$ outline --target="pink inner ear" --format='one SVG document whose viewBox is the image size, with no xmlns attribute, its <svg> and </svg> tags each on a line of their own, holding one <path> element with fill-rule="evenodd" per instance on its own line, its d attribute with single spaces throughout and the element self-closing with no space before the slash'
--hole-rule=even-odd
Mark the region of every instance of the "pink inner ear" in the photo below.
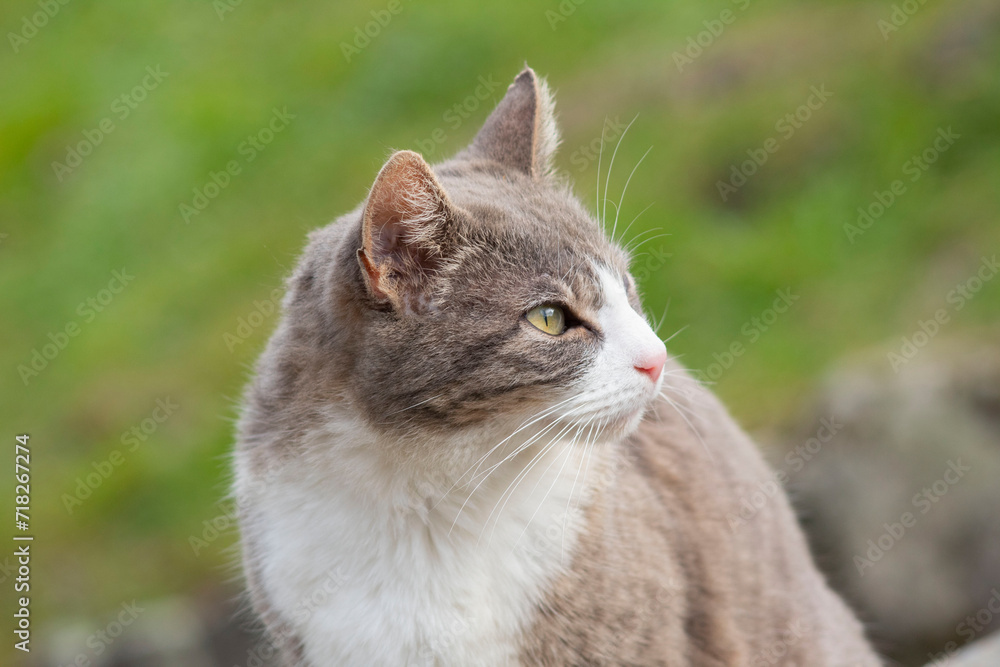
<svg viewBox="0 0 1000 667">
<path fill-rule="evenodd" d="M 551 169 L 551 161 L 559 141 L 559 135 L 554 116 L 554 107 L 551 94 L 546 83 L 535 75 L 534 71 L 526 67 L 516 78 L 480 130 L 466 152 L 470 155 L 489 159 L 538 179 L 547 176 Z"/>
<path fill-rule="evenodd" d="M 401 221 L 397 219 L 393 219 L 382 224 L 373 231 L 373 245 L 378 249 L 378 253 L 388 255 L 394 253 L 400 244 L 400 239 L 402 235 L 401 225 Z"/>
<path fill-rule="evenodd" d="M 426 301 L 421 292 L 427 289 L 428 277 L 438 268 L 441 250 L 442 227 L 447 218 L 447 200 L 429 167 L 417 153 L 402 151 L 393 155 L 381 171 L 372 189 L 364 212 L 360 261 L 367 275 L 369 287 L 378 298 L 390 300 L 398 306 Z"/>
</svg>

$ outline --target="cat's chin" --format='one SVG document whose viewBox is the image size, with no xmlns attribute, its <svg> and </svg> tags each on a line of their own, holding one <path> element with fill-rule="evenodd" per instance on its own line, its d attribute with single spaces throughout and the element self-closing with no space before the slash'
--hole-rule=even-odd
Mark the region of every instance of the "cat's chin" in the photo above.
<svg viewBox="0 0 1000 667">
<path fill-rule="evenodd" d="M 602 439 L 608 441 L 617 441 L 632 435 L 639 427 L 649 407 L 649 402 L 644 402 L 637 406 L 624 409 L 603 417 L 604 423 L 602 427 Z"/>
<path fill-rule="evenodd" d="M 639 427 L 645 415 L 647 407 L 644 406 L 634 411 L 629 415 L 624 417 L 620 420 L 620 425 L 617 433 L 619 438 L 632 435 Z"/>
</svg>

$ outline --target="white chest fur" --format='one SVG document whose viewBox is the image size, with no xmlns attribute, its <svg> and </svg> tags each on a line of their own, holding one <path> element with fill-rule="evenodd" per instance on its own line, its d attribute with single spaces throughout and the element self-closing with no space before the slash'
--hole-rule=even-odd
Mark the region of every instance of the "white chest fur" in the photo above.
<svg viewBox="0 0 1000 667">
<path fill-rule="evenodd" d="M 286 464 L 265 483 L 254 484 L 238 464 L 237 493 L 254 509 L 253 538 L 260 552 L 259 572 L 269 601 L 302 640 L 310 665 L 462 665 L 516 665 L 520 637 L 533 618 L 535 606 L 568 563 L 580 528 L 580 509 L 599 474 L 592 451 L 579 442 L 559 441 L 544 451 L 535 445 L 497 467 L 470 497 L 473 486 L 453 489 L 449 480 L 432 476 L 405 479 L 372 456 L 372 447 L 358 439 L 356 424 L 343 424 L 315 437 L 311 452 L 336 452 L 336 464 L 318 453 Z"/>
</svg>

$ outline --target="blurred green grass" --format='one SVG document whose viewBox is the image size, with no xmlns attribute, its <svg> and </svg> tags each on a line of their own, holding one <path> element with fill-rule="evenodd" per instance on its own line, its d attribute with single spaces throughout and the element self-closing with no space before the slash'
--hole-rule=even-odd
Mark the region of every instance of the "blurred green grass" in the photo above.
<svg viewBox="0 0 1000 667">
<path fill-rule="evenodd" d="M 195 555 L 188 539 L 220 512 L 235 405 L 251 365 L 275 321 L 273 314 L 230 351 L 225 341 L 288 274 L 308 232 L 358 204 L 390 149 L 415 148 L 441 127 L 447 138 L 429 158 L 440 160 L 465 145 L 525 60 L 555 87 L 564 140 L 559 162 L 589 206 L 596 200 L 597 163 L 570 159 L 600 134 L 605 118 L 636 119 L 618 152 L 608 197 L 616 202 L 631 167 L 653 146 L 629 187 L 618 228 L 648 206 L 628 235 L 664 233 L 639 249 L 671 254 L 665 263 L 639 254 L 646 305 L 655 318 L 669 305 L 661 335 L 687 327 L 669 345 L 688 367 L 706 369 L 734 341 L 748 342 L 741 329 L 770 305 L 777 289 L 791 288 L 801 299 L 721 375 L 714 386 L 742 422 L 756 428 L 794 416 L 825 367 L 856 349 L 896 347 L 1000 246 L 1000 13 L 991 1 L 926 4 L 886 41 L 876 25 L 892 11 L 889 1 L 731 3 L 585 2 L 553 28 L 549 19 L 560 3 L 402 3 L 402 10 L 348 63 L 341 49 L 386 3 L 241 3 L 220 18 L 212 2 L 67 4 L 21 48 L 0 54 L 0 311 L 4 318 L 0 411 L 6 439 L 27 430 L 34 448 L 32 521 L 36 535 L 34 611 L 39 623 L 71 613 L 99 617 L 122 601 L 212 587 L 227 577 L 229 534 Z M 897 177 L 908 159 L 931 145 L 939 127 L 951 127 L 962 137 L 852 245 L 843 228 Z M 181 406 L 80 506 L 69 514 L 60 499 L 121 444 L 121 434 L 146 419 L 162 396 Z M 834 93 L 727 202 L 720 199 L 716 183 L 776 133 L 775 122 L 805 102 L 813 85 Z M 980 332 L 1000 316 L 1000 287 L 989 282 L 947 327 L 948 335 Z M 71 320 L 82 330 L 26 387 L 17 369 Z M 116 128 L 61 182 L 51 166 L 107 116 Z M 672 55 L 728 7 L 737 18 L 680 72 Z M 243 170 L 187 224 L 178 209 L 233 159 Z M 240 143 L 266 125 L 275 107 L 296 116 L 251 163 L 239 152 Z M 149 65 L 170 73 L 124 120 L 112 113 L 113 100 L 141 82 Z M 76 311 L 123 267 L 136 278 L 88 324 Z M 497 91 L 455 129 L 444 113 L 475 91 L 480 75 L 501 82 Z M 15 33 L 38 6 L 21 0 L 0 6 L 0 26 Z M 13 492 L 4 478 L 3 507 Z"/>
</svg>

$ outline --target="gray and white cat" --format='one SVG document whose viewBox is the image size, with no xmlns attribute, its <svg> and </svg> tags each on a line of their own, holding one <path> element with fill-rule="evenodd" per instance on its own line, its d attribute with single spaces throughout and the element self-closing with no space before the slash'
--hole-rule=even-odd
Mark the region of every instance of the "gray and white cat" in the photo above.
<svg viewBox="0 0 1000 667">
<path fill-rule="evenodd" d="M 235 493 L 240 507 L 244 565 L 253 604 L 286 665 L 698 665 L 879 665 L 859 623 L 817 572 L 787 500 L 779 494 L 738 529 L 730 524 L 747 498 L 772 477 L 755 448 L 718 402 L 671 359 L 644 316 L 625 252 L 550 171 L 558 137 L 547 85 L 525 68 L 469 147 L 433 169 L 416 152 L 398 151 L 387 160 L 363 205 L 315 233 L 289 282 L 280 323 L 260 361 L 240 420 L 235 462 Z"/>
</svg>

